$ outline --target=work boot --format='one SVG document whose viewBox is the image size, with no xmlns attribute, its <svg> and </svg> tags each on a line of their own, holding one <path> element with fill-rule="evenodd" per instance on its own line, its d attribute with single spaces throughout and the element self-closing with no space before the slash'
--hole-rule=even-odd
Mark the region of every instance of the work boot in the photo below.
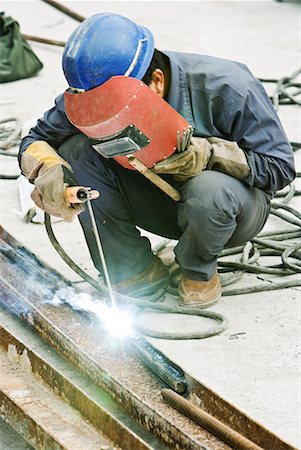
<svg viewBox="0 0 301 450">
<path fill-rule="evenodd" d="M 143 271 L 139 273 L 134 275 L 127 279 L 112 285 L 113 290 L 125 295 L 136 297 L 143 296 L 149 296 L 162 289 L 166 288 L 169 282 L 169 272 L 167 268 L 158 257 L 155 256 L 147 268 Z"/>
<path fill-rule="evenodd" d="M 179 302 L 181 306 L 202 308 L 206 308 L 216 303 L 221 296 L 222 293 L 220 280 L 216 269 L 214 276 L 209 281 L 193 280 L 186 277 L 182 274 L 178 290 L 179 298 Z"/>
</svg>

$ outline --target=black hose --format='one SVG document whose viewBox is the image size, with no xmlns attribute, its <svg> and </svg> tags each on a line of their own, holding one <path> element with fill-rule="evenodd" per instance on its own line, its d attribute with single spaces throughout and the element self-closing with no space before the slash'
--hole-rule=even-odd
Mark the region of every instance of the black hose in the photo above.
<svg viewBox="0 0 301 450">
<path fill-rule="evenodd" d="M 274 92 L 271 97 L 272 102 L 276 110 L 278 110 L 280 105 L 287 105 L 292 104 L 301 105 L 301 100 L 300 96 L 301 90 L 300 91 L 301 84 L 296 81 L 297 78 L 301 72 L 301 69 L 297 69 L 292 75 L 287 77 L 283 77 L 280 79 L 260 79 L 261 82 L 266 83 L 272 83 L 276 84 Z M 293 90 L 293 92 L 289 92 L 288 89 Z"/>
<path fill-rule="evenodd" d="M 0 120 L 0 125 L 5 124 L 13 121 L 15 125 L 13 127 L 7 128 L 4 127 L 0 128 L 0 155 L 14 157 L 19 156 L 15 153 L 10 153 L 5 151 L 17 142 L 22 130 L 22 124 L 20 118 L 9 118 Z M 7 180 L 15 180 L 19 178 L 20 174 L 14 174 L 10 175 L 6 174 L 0 174 L 0 179 Z"/>
<path fill-rule="evenodd" d="M 8 118 L 6 119 L 0 120 L 0 125 L 5 123 L 14 122 L 15 122 L 13 129 L 9 130 L 5 129 L 1 129 L 0 132 L 0 149 L 4 149 L 4 150 L 10 147 L 17 140 L 21 133 L 22 127 L 22 123 L 20 119 L 18 118 Z"/>
<path fill-rule="evenodd" d="M 0 174 L 0 179 L 7 180 L 15 180 L 19 178 L 20 174 L 16 175 L 8 175 Z"/>
</svg>

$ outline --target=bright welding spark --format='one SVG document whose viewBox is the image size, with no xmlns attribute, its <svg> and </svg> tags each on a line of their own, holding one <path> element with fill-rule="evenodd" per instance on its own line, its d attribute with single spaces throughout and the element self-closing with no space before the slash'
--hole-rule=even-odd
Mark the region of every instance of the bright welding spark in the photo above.
<svg viewBox="0 0 301 450">
<path fill-rule="evenodd" d="M 93 299 L 89 294 L 83 293 L 76 293 L 72 287 L 68 287 L 59 289 L 51 300 L 48 300 L 47 303 L 50 303 L 55 306 L 65 303 L 69 304 L 74 310 L 79 310 L 93 313 L 110 334 L 120 338 L 131 334 L 133 331 L 129 314 L 125 311 L 116 307 L 110 307 L 105 303 L 101 301 Z"/>
<path fill-rule="evenodd" d="M 121 338 L 130 335 L 133 331 L 130 318 L 126 312 L 115 307 L 111 308 L 107 307 L 107 310 L 103 312 L 101 320 L 107 331 L 112 335 Z"/>
</svg>

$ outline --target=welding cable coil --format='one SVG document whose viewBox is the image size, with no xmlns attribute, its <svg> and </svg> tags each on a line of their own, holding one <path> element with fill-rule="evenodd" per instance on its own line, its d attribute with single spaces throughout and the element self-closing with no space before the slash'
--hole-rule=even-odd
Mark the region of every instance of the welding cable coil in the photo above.
<svg viewBox="0 0 301 450">
<path fill-rule="evenodd" d="M 223 289 L 223 296 L 228 296 L 280 289 L 297 287 L 301 286 L 301 279 L 299 278 L 277 282 L 270 282 L 254 284 L 238 288 L 226 287 L 238 280 L 245 272 L 259 274 L 269 274 L 281 276 L 289 275 L 293 275 L 301 272 L 301 257 L 299 241 L 295 240 L 301 237 L 301 214 L 298 210 L 286 204 L 298 193 L 295 188 L 294 184 L 291 184 L 286 193 L 281 192 L 276 194 L 276 199 L 282 198 L 281 202 L 273 200 L 271 204 L 271 214 L 286 222 L 291 225 L 299 227 L 296 229 L 290 229 L 274 232 L 267 232 L 261 233 L 243 246 L 228 249 L 224 249 L 218 261 L 218 271 L 220 276 Z M 180 270 L 177 265 L 171 275 L 171 281 L 167 291 L 176 296 L 179 280 Z M 268 256 L 280 256 L 280 263 L 273 265 L 263 265 L 258 262 L 259 258 Z M 225 261 L 222 257 L 235 255 L 239 255 L 238 261 Z M 297 177 L 300 177 L 300 173 L 297 173 Z M 280 244 L 279 241 L 285 241 Z"/>
<path fill-rule="evenodd" d="M 273 104 L 276 110 L 278 110 L 280 105 L 293 105 L 291 104 L 301 105 L 301 100 L 300 96 L 301 92 L 301 83 L 297 82 L 297 79 L 301 72 L 301 69 L 297 69 L 291 76 L 286 76 L 279 79 L 259 79 L 263 83 L 272 83 L 276 84 L 274 92 L 270 97 Z"/>
<path fill-rule="evenodd" d="M 8 148 L 17 140 L 21 133 L 22 127 L 22 123 L 20 119 L 18 118 L 5 118 L 7 119 L 0 120 L 0 125 L 7 123 L 13 122 L 15 126 L 8 128 L 4 127 L 0 127 L 0 148 L 4 150 Z"/>
<path fill-rule="evenodd" d="M 7 118 L 0 121 L 0 155 L 13 157 L 17 157 L 19 155 L 16 153 L 12 153 L 7 151 L 11 146 L 17 144 L 19 141 L 19 137 L 21 133 L 22 127 L 22 121 L 18 118 Z M 0 174 L 0 179 L 7 180 L 13 180 L 19 178 L 20 173 L 12 175 L 4 174 Z M 14 124 L 10 126 L 5 126 L 5 124 L 9 124 L 11 122 Z"/>
</svg>

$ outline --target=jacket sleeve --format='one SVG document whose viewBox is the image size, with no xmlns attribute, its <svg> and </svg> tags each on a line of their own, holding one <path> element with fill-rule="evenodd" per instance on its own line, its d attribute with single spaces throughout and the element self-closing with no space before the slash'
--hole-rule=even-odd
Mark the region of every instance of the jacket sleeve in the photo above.
<svg viewBox="0 0 301 450">
<path fill-rule="evenodd" d="M 79 133 L 79 130 L 71 124 L 66 115 L 64 105 L 64 97 L 62 93 L 55 100 L 55 106 L 46 112 L 42 118 L 38 119 L 37 123 L 21 141 L 18 158 L 20 163 L 22 154 L 31 143 L 38 140 L 46 141 L 49 145 L 57 150 L 64 141 L 75 134 Z"/>
<path fill-rule="evenodd" d="M 248 86 L 247 94 L 240 98 L 238 106 L 233 107 L 232 111 L 236 111 L 234 116 L 225 121 L 233 127 L 227 131 L 227 135 L 231 136 L 231 140 L 235 140 L 238 144 L 245 152 L 251 172 L 245 182 L 251 187 L 257 187 L 267 192 L 272 193 L 281 189 L 293 181 L 296 175 L 295 170 L 293 151 L 284 131 L 277 114 L 271 102 L 262 85 L 259 81 L 251 81 Z M 229 112 L 230 115 L 234 113 Z"/>
</svg>

